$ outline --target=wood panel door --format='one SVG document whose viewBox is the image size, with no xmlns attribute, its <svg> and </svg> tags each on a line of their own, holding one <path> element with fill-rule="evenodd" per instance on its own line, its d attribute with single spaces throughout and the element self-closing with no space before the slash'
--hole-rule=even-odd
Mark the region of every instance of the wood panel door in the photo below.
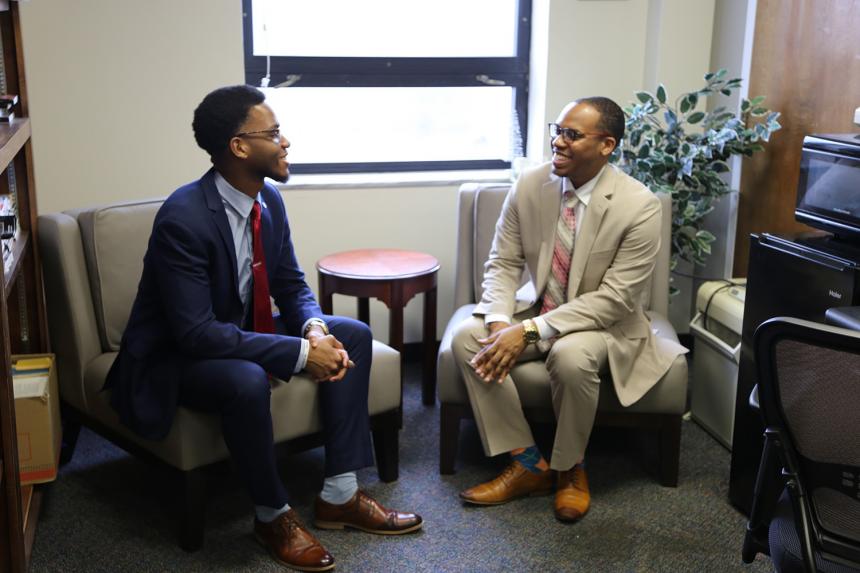
<svg viewBox="0 0 860 573">
<path fill-rule="evenodd" d="M 860 102 L 860 0 L 758 0 L 749 87 L 750 95 L 766 95 L 765 103 L 770 109 L 780 112 L 783 129 L 774 134 L 765 151 L 745 160 L 742 172 L 733 276 L 747 276 L 749 235 L 756 232 L 789 233 L 810 229 L 794 220 L 802 140 L 805 135 L 813 133 L 860 133 L 860 127 L 853 125 L 853 112 Z"/>
</svg>

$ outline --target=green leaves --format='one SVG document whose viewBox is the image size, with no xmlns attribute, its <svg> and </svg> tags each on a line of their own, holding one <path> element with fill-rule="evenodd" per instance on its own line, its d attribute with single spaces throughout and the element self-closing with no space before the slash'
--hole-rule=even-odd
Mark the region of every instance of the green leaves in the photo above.
<svg viewBox="0 0 860 573">
<path fill-rule="evenodd" d="M 648 103 L 653 101 L 653 96 L 649 93 L 644 91 L 640 91 L 635 93 L 636 98 L 642 103 Z"/>
<path fill-rule="evenodd" d="M 688 123 L 693 124 L 699 123 L 705 116 L 704 112 L 698 111 L 700 112 L 695 112 L 689 115 L 687 118 Z"/>
<path fill-rule="evenodd" d="M 717 237 L 702 228 L 704 218 L 714 207 L 719 198 L 731 191 L 725 174 L 730 170 L 727 160 L 733 155 L 749 156 L 763 149 L 762 142 L 767 142 L 772 134 L 780 128 L 779 113 L 768 110 L 763 104 L 764 96 L 741 100 L 740 113 L 722 106 L 706 111 L 696 109 L 702 99 L 716 93 L 728 95 L 741 86 L 741 78 L 727 79 L 726 69 L 704 74 L 705 85 L 697 90 L 679 95 L 674 106 L 667 104 L 667 90 L 661 83 L 653 95 L 646 91 L 635 92 L 637 102 L 626 107 L 626 136 L 619 151 L 612 156 L 626 172 L 641 181 L 653 191 L 671 194 L 673 206 L 672 265 L 681 259 L 700 265 L 704 264 Z M 689 126 L 697 126 L 688 133 Z"/>
</svg>

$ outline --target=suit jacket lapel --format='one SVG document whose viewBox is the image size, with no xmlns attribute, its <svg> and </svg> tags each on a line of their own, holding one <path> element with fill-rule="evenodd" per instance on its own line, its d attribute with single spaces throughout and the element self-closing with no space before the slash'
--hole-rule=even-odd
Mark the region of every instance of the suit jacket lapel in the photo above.
<svg viewBox="0 0 860 573">
<path fill-rule="evenodd" d="M 562 195 L 561 190 L 562 180 L 551 174 L 550 180 L 544 183 L 538 195 L 540 214 L 541 242 L 540 252 L 537 266 L 536 293 L 542 293 L 548 280 L 555 241 L 556 230 L 560 213 Z"/>
<path fill-rule="evenodd" d="M 238 280 L 237 260 L 232 234 L 226 214 L 225 208 L 214 182 L 214 169 L 210 169 L 201 180 L 203 190 L 206 204 L 210 211 L 217 229 L 226 249 L 230 264 L 232 269 L 233 283 L 233 289 L 236 296 L 239 297 Z"/>
<path fill-rule="evenodd" d="M 272 283 L 273 272 L 277 262 L 276 251 L 277 250 L 273 240 L 273 228 L 272 213 L 267 204 L 264 192 L 265 189 L 260 191 L 261 215 L 261 226 L 262 240 L 264 250 L 266 269 L 270 286 Z"/>
<path fill-rule="evenodd" d="M 596 239 L 602 220 L 611 200 L 615 179 L 615 173 L 612 166 L 607 166 L 594 188 L 586 212 L 582 226 L 576 238 L 574 245 L 573 253 L 568 284 L 568 299 L 577 295 L 582 276 L 589 256 Z"/>
</svg>

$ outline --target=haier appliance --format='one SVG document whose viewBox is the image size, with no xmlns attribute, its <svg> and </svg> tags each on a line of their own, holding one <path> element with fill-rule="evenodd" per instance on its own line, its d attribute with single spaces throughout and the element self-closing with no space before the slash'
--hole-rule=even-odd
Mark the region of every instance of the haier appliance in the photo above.
<svg viewBox="0 0 860 573">
<path fill-rule="evenodd" d="M 805 137 L 797 196 L 796 219 L 809 225 L 828 232 L 802 236 L 780 237 L 764 233 L 751 236 L 746 296 L 741 338 L 741 351 L 735 407 L 729 492 L 730 501 L 747 514 L 751 509 L 753 487 L 761 455 L 763 426 L 758 413 L 749 406 L 749 396 L 756 382 L 756 374 L 752 343 L 755 330 L 763 321 L 776 316 L 790 316 L 824 323 L 827 308 L 860 304 L 860 135 L 818 135 Z"/>
</svg>

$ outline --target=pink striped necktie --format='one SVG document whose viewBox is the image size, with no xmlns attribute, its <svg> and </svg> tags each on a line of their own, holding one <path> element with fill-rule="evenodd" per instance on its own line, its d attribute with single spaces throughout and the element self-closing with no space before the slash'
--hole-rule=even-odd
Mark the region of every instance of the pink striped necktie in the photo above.
<svg viewBox="0 0 860 573">
<path fill-rule="evenodd" d="M 576 195 L 571 191 L 565 191 L 563 198 L 563 208 L 558 220 L 556 232 L 556 239 L 552 259 L 551 272 L 543 296 L 543 300 L 540 315 L 550 311 L 567 301 L 567 290 L 573 247 L 575 238 L 576 220 L 575 207 L 578 201 Z"/>
</svg>

